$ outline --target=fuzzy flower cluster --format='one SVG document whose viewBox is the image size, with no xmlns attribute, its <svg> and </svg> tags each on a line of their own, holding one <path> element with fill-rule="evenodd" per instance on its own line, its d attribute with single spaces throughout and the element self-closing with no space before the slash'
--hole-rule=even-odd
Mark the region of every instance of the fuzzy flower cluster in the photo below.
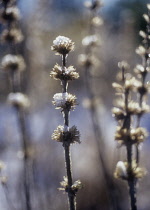
<svg viewBox="0 0 150 210">
<path fill-rule="evenodd" d="M 7 54 L 7 55 L 3 57 L 1 64 L 3 70 L 8 71 L 10 70 L 15 71 L 24 71 L 26 66 L 24 61 L 23 57 L 19 55 L 15 55 Z"/>
<path fill-rule="evenodd" d="M 58 126 L 56 130 L 54 130 L 54 133 L 52 135 L 52 140 L 59 141 L 57 142 L 61 142 L 64 144 L 62 145 L 69 144 L 69 145 L 75 143 L 80 143 L 80 134 L 77 128 L 75 127 L 77 126 L 72 126 L 68 131 L 64 131 L 64 126 Z"/>
<path fill-rule="evenodd" d="M 72 40 L 67 37 L 63 36 L 58 36 L 53 42 L 53 44 L 51 48 L 51 50 L 56 51 L 56 54 L 61 55 L 67 55 L 69 52 L 74 50 L 74 42 L 72 42 Z"/>
<path fill-rule="evenodd" d="M 128 174 L 128 162 L 119 161 L 116 166 L 116 168 L 114 174 L 115 178 L 119 178 L 122 179 L 127 180 L 129 179 Z M 133 177 L 138 178 L 138 179 L 141 178 L 146 175 L 146 170 L 137 166 L 137 164 L 135 160 L 133 160 L 132 163 L 131 173 Z"/>
<path fill-rule="evenodd" d="M 120 83 L 113 83 L 113 87 L 114 87 L 119 97 L 116 101 L 116 106 L 112 110 L 113 115 L 118 123 L 115 134 L 115 140 L 122 145 L 126 146 L 127 154 L 127 162 L 118 161 L 115 172 L 115 178 L 121 178 L 127 180 L 136 180 L 143 177 L 145 173 L 145 170 L 139 167 L 139 145 L 144 142 L 147 137 L 148 137 L 148 133 L 146 129 L 140 126 L 141 117 L 146 113 L 150 111 L 150 107 L 147 103 L 146 99 L 150 89 L 149 85 L 146 81 L 146 77 L 150 69 L 149 62 L 150 56 L 150 44 L 149 40 L 150 36 L 150 4 L 148 4 L 148 15 L 144 14 L 144 18 L 147 23 L 146 31 L 140 31 L 140 35 L 143 39 L 142 44 L 136 49 L 136 53 L 142 58 L 142 64 L 138 64 L 134 69 L 136 75 L 135 77 L 130 74 L 128 74 L 129 66 L 125 61 L 119 63 L 118 66 L 121 71 L 120 77 L 119 79 Z M 132 159 L 133 154 L 136 160 Z"/>
<path fill-rule="evenodd" d="M 61 81 L 62 89 L 62 93 L 56 93 L 53 97 L 53 101 L 51 102 L 55 105 L 56 109 L 60 109 L 64 119 L 64 124 L 63 126 L 59 125 L 52 135 L 52 140 L 54 140 L 58 142 L 61 142 L 63 147 L 64 147 L 65 161 L 66 171 L 67 173 L 67 177 L 64 177 L 64 181 L 60 183 L 62 187 L 60 190 L 64 190 L 68 195 L 68 198 L 70 209 L 76 209 L 76 204 L 75 199 L 77 191 L 81 188 L 81 183 L 79 180 L 73 183 L 72 180 L 71 158 L 70 149 L 70 145 L 74 143 L 80 143 L 80 134 L 76 126 L 69 127 L 69 121 L 70 111 L 74 109 L 77 104 L 77 100 L 76 96 L 67 92 L 68 85 L 68 81 L 71 81 L 79 78 L 79 74 L 78 74 L 73 66 L 71 66 L 67 67 L 66 65 L 67 61 L 68 53 L 74 49 L 74 44 L 70 38 L 62 36 L 58 36 L 53 42 L 53 46 L 50 48 L 62 57 L 62 64 L 61 66 L 57 64 L 55 65 L 53 69 L 50 73 L 50 76 L 54 79 L 59 80 Z"/>
<path fill-rule="evenodd" d="M 56 109 L 60 109 L 65 110 L 65 109 L 69 111 L 72 109 L 73 110 L 77 104 L 76 100 L 76 96 L 66 92 L 67 93 L 56 93 L 53 98 L 54 99 L 53 103 L 56 107 Z"/>
<path fill-rule="evenodd" d="M 79 74 L 77 73 L 75 68 L 73 66 L 65 67 L 64 68 L 57 64 L 56 64 L 53 69 L 50 73 L 50 75 L 53 79 L 60 80 L 66 80 L 66 81 L 78 79 L 79 78 Z"/>
</svg>

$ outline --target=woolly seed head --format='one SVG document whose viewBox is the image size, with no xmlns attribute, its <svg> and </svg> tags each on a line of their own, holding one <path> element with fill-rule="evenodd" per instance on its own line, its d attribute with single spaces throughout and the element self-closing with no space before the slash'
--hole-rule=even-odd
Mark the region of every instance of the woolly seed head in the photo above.
<svg viewBox="0 0 150 210">
<path fill-rule="evenodd" d="M 51 102 L 53 102 L 53 103 L 56 107 L 56 109 L 58 109 L 62 108 L 62 110 L 66 110 L 65 109 L 69 111 L 72 109 L 73 110 L 77 104 L 76 100 L 76 96 L 69 93 L 56 93 L 53 98 L 55 100 Z"/>
<path fill-rule="evenodd" d="M 50 76 L 54 79 L 59 80 L 57 79 L 64 80 L 74 80 L 79 78 L 79 74 L 77 73 L 75 68 L 72 66 L 70 66 L 66 68 L 67 67 L 62 68 L 60 65 L 56 64 L 53 69 L 50 73 Z"/>
<path fill-rule="evenodd" d="M 67 131 L 63 131 L 65 130 L 64 127 L 65 126 L 58 126 L 56 130 L 54 130 L 54 133 L 52 135 L 52 140 L 59 141 L 57 142 L 62 142 L 64 146 L 65 144 L 69 145 L 74 143 L 78 143 L 76 142 L 80 143 L 80 134 L 77 128 L 75 127 L 77 126 L 73 126 Z"/>
<path fill-rule="evenodd" d="M 14 29 L 8 30 L 6 29 L 2 32 L 1 39 L 3 43 L 8 43 L 6 42 L 16 44 L 22 42 L 24 37 L 23 36 L 22 32 L 20 32 L 22 31 L 18 29 Z"/>
<path fill-rule="evenodd" d="M 2 60 L 1 67 L 2 65 L 3 70 L 8 71 L 10 70 L 17 71 L 15 70 L 20 71 L 24 71 L 26 66 L 25 67 L 25 63 L 23 57 L 19 55 L 13 55 L 9 54 L 5 56 L 4 56 Z"/>
<path fill-rule="evenodd" d="M 74 42 L 72 42 L 72 40 L 67 37 L 63 36 L 58 36 L 53 42 L 53 44 L 51 48 L 51 50 L 56 51 L 56 54 L 61 55 L 67 55 L 69 52 L 74 50 Z"/>
<path fill-rule="evenodd" d="M 28 108 L 30 106 L 30 102 L 29 99 L 25 94 L 21 93 L 17 92 L 19 93 L 10 93 L 8 96 L 8 103 L 12 104 L 10 105 L 19 106 L 21 108 Z"/>
</svg>

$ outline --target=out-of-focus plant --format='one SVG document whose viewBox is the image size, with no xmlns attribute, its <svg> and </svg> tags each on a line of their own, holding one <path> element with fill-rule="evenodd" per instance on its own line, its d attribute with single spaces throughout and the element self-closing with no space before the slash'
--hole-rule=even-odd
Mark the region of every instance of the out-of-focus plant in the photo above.
<svg viewBox="0 0 150 210">
<path fill-rule="evenodd" d="M 60 190 L 64 190 L 68 193 L 69 209 L 71 210 L 75 210 L 76 208 L 76 195 L 77 191 L 81 188 L 81 184 L 80 180 L 78 180 L 73 183 L 72 170 L 71 166 L 71 162 L 70 145 L 74 143 L 80 143 L 80 136 L 79 132 L 76 127 L 76 126 L 69 127 L 69 119 L 70 111 L 75 109 L 76 105 L 77 105 L 76 96 L 71 94 L 67 92 L 68 85 L 68 81 L 71 81 L 79 78 L 79 74 L 78 74 L 73 66 L 71 66 L 67 67 L 66 65 L 68 54 L 68 53 L 74 49 L 74 42 L 70 39 L 66 37 L 62 36 L 58 36 L 53 42 L 53 46 L 50 48 L 54 51 L 56 51 L 56 54 L 61 56 L 62 58 L 62 64 L 61 66 L 57 64 L 55 65 L 53 69 L 50 73 L 50 76 L 54 79 L 59 80 L 61 81 L 62 89 L 62 93 L 56 93 L 53 98 L 53 103 L 56 107 L 56 109 L 61 109 L 61 114 L 62 112 L 64 120 L 64 124 L 63 126 L 59 125 L 52 135 L 52 139 L 56 141 L 61 142 L 63 147 L 64 147 L 65 158 L 66 170 L 67 175 L 61 183 L 62 188 L 60 188 Z"/>
<path fill-rule="evenodd" d="M 144 13 L 144 18 L 147 23 L 146 31 L 140 31 L 140 35 L 143 39 L 142 44 L 136 49 L 136 53 L 141 56 L 142 60 L 142 64 L 138 64 L 134 70 L 137 77 L 127 73 L 129 66 L 126 62 L 120 62 L 118 66 L 121 70 L 120 84 L 116 83 L 113 83 L 113 86 L 116 90 L 120 98 L 115 101 L 117 106 L 113 108 L 113 114 L 116 119 L 118 124 L 117 129 L 115 135 L 115 139 L 121 145 L 126 147 L 127 155 L 127 160 L 123 162 L 124 161 L 119 161 L 116 166 L 115 175 L 116 178 L 120 178 L 127 181 L 128 185 L 131 204 L 131 210 L 137 210 L 136 186 L 137 186 L 138 179 L 143 177 L 146 173 L 145 169 L 139 167 L 139 153 L 140 155 L 139 147 L 144 141 L 148 135 L 146 129 L 140 126 L 141 118 L 145 113 L 149 112 L 150 108 L 146 101 L 147 95 L 149 91 L 149 85 L 146 81 L 146 77 L 150 69 L 150 61 L 149 57 L 150 53 L 150 4 L 148 4 L 148 15 Z"/>
<path fill-rule="evenodd" d="M 3 71 L 7 72 L 10 80 L 11 88 L 11 92 L 8 96 L 8 103 L 11 104 L 16 112 L 18 119 L 18 125 L 20 129 L 22 144 L 24 168 L 23 175 L 23 181 L 25 197 L 25 202 L 26 210 L 31 210 L 30 190 L 29 181 L 29 143 L 26 129 L 25 110 L 25 109 L 29 107 L 30 103 L 30 102 L 27 96 L 21 92 L 21 76 L 26 67 L 24 59 L 19 53 L 18 55 L 18 45 L 23 41 L 24 37 L 19 27 L 20 13 L 20 12 L 17 6 L 17 2 L 13 0 L 3 0 L 2 3 L 3 3 L 3 7 L 1 11 L 0 12 L 0 19 L 3 24 L 4 28 L 4 29 L 1 35 L 1 42 L 7 46 L 9 50 L 10 55 L 9 53 L 2 58 L 1 67 Z"/>
<path fill-rule="evenodd" d="M 84 46 L 85 53 L 79 55 L 79 61 L 80 65 L 84 67 L 85 73 L 85 82 L 86 90 L 88 97 L 89 98 L 82 102 L 84 103 L 86 107 L 88 107 L 91 114 L 91 119 L 93 126 L 94 133 L 97 146 L 98 153 L 104 176 L 104 178 L 106 182 L 106 186 L 108 194 L 109 194 L 110 206 L 114 206 L 111 208 L 116 209 L 116 204 L 114 190 L 114 186 L 112 178 L 108 171 L 106 158 L 104 150 L 105 150 L 104 135 L 100 126 L 99 123 L 100 122 L 98 112 L 99 107 L 103 105 L 100 104 L 101 100 L 99 100 L 97 94 L 94 90 L 95 77 L 97 77 L 92 73 L 95 71 L 101 71 L 101 62 L 98 58 L 97 53 L 98 49 L 100 49 L 101 42 L 101 38 L 99 34 L 99 30 L 100 28 L 103 24 L 103 20 L 99 13 L 101 8 L 102 8 L 103 4 L 101 0 L 92 0 L 90 1 L 86 1 L 84 6 L 90 10 L 90 16 L 88 26 L 89 27 L 87 36 L 83 38 L 82 42 L 83 48 Z"/>
</svg>

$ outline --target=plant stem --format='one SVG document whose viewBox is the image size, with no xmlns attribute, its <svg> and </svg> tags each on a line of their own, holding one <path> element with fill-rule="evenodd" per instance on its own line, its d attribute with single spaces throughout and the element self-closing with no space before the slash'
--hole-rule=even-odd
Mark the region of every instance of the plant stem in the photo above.
<svg viewBox="0 0 150 210">
<path fill-rule="evenodd" d="M 25 196 L 26 210 L 30 210 L 32 209 L 31 206 L 30 192 L 29 175 L 29 162 L 28 149 L 29 145 L 27 141 L 26 130 L 25 122 L 25 118 L 23 110 L 22 111 L 19 107 L 18 110 L 18 117 L 20 124 L 20 128 L 22 135 L 22 147 L 24 151 L 24 178 L 23 185 L 24 183 Z"/>
<path fill-rule="evenodd" d="M 130 180 L 132 181 L 128 181 L 129 190 L 130 198 L 131 206 L 131 210 L 137 210 L 136 199 L 136 184 L 135 180 Z"/>
<path fill-rule="evenodd" d="M 72 176 L 71 161 L 70 148 L 70 144 L 66 142 L 66 143 L 63 144 L 64 148 L 65 156 L 65 160 L 66 170 L 68 182 L 68 187 L 67 191 L 68 195 L 69 208 L 70 210 L 74 210 L 76 209 L 75 194 L 72 189 L 71 186 L 72 188 Z M 69 111 L 67 110 L 63 110 L 64 122 L 64 130 L 66 131 L 67 127 L 68 129 L 69 123 Z M 66 80 L 62 80 L 62 92 L 65 93 L 67 92 L 67 88 L 68 84 Z M 66 57 L 68 56 L 64 55 L 62 57 L 62 65 L 63 69 L 65 68 L 66 64 Z"/>
</svg>

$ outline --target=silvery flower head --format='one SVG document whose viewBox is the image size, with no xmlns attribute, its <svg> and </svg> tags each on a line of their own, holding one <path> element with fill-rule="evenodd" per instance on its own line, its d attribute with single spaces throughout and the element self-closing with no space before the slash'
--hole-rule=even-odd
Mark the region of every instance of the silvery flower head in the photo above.
<svg viewBox="0 0 150 210">
<path fill-rule="evenodd" d="M 72 42 L 72 40 L 67 37 L 63 36 L 58 36 L 53 42 L 53 44 L 51 48 L 51 50 L 56 51 L 56 54 L 61 55 L 67 55 L 69 52 L 74 50 L 74 42 Z"/>
<path fill-rule="evenodd" d="M 53 98 L 54 99 L 53 103 L 56 107 L 56 109 L 58 109 L 62 108 L 64 111 L 65 109 L 69 111 L 72 109 L 74 109 L 77 103 L 76 102 L 76 96 L 66 92 L 67 93 L 56 93 Z"/>
<path fill-rule="evenodd" d="M 3 57 L 1 65 L 2 65 L 3 70 L 8 70 L 6 71 L 12 70 L 16 71 L 15 70 L 21 71 L 25 70 L 25 63 L 23 57 L 19 55 L 13 55 L 9 54 Z"/>
</svg>

